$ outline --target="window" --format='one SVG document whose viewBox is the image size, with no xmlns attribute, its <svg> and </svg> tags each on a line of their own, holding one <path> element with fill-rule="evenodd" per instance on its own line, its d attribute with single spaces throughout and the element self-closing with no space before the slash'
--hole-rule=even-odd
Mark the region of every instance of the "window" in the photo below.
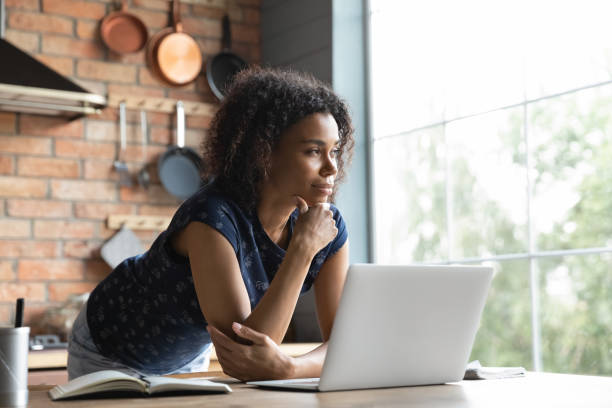
<svg viewBox="0 0 612 408">
<path fill-rule="evenodd" d="M 612 4 L 606 1 L 561 2 L 555 1 L 482 0 L 410 2 L 383 0 L 371 0 L 369 13 L 370 39 L 372 150 L 376 261 L 382 263 L 481 263 L 494 265 L 496 273 L 471 357 L 489 365 L 522 365 L 530 369 L 572 373 L 612 375 L 612 133 L 612 27 L 607 20 L 612 13 Z"/>
</svg>

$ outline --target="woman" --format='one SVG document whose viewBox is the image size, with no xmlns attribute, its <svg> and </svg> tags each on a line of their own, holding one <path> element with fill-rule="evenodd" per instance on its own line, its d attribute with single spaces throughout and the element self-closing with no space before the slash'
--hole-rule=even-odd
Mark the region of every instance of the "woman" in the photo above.
<svg viewBox="0 0 612 408">
<path fill-rule="evenodd" d="M 70 341 L 68 367 L 70 378 L 104 369 L 117 369 L 134 375 L 179 373 L 207 370 L 212 342 L 225 373 L 242 380 L 313 377 L 320 375 L 327 343 L 302 357 L 292 358 L 283 354 L 278 346 L 285 334 L 299 296 L 314 285 L 318 318 L 324 341 L 328 340 L 348 265 L 348 237 L 344 222 L 337 208 L 329 204 L 353 145 L 353 130 L 346 106 L 330 89 L 312 78 L 290 72 L 255 68 L 239 73 L 211 124 L 210 132 L 203 143 L 204 179 L 211 181 L 180 206 L 166 231 L 161 234 L 145 254 L 125 260 L 95 288 L 75 323 Z"/>
</svg>

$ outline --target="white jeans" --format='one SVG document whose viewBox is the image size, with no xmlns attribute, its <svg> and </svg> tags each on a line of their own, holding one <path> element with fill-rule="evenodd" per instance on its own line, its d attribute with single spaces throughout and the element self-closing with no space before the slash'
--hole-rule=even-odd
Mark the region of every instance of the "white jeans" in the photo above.
<svg viewBox="0 0 612 408">
<path fill-rule="evenodd" d="M 85 304 L 75 321 L 69 338 L 68 353 L 68 364 L 67 364 L 69 380 L 97 371 L 106 370 L 113 370 L 120 371 L 132 376 L 141 377 L 151 374 L 141 372 L 118 361 L 105 357 L 100 353 L 91 336 L 87 321 L 87 304 Z M 212 348 L 211 344 L 206 350 L 191 361 L 174 371 L 164 374 L 174 374 L 207 371 L 209 364 L 210 355 Z"/>
</svg>

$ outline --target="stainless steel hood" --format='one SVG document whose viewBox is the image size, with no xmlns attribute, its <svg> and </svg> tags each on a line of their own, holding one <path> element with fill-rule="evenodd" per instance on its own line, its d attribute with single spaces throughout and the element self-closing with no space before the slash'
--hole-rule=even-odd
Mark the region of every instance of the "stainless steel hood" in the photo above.
<svg viewBox="0 0 612 408">
<path fill-rule="evenodd" d="M 63 116 L 71 119 L 88 114 L 99 113 L 107 104 L 107 99 L 103 96 L 91 93 L 37 60 L 0 37 L 0 110 L 59 116 Z M 5 15 L 4 4 L 0 4 L 0 23 L 3 27 Z"/>
</svg>

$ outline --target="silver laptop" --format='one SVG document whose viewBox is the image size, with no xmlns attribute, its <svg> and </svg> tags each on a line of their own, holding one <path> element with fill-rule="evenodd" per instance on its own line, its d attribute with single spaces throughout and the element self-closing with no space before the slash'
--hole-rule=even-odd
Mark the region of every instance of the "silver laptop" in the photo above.
<svg viewBox="0 0 612 408">
<path fill-rule="evenodd" d="M 345 390 L 435 384 L 459 381 L 463 378 L 493 274 L 492 267 L 476 266 L 389 266 L 370 264 L 355 264 L 350 267 L 336 316 L 320 378 L 248 382 L 249 384 L 270 388 L 286 388 L 319 391 Z"/>
</svg>

